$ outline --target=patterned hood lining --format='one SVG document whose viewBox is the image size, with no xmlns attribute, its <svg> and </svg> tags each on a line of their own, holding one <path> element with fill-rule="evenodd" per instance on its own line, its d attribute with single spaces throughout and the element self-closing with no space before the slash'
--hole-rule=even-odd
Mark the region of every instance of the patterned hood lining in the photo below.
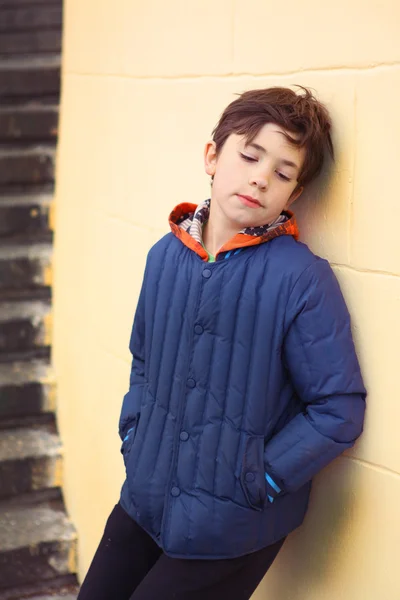
<svg viewBox="0 0 400 600">
<path fill-rule="evenodd" d="M 172 232 L 188 247 L 195 251 L 203 260 L 208 261 L 208 256 L 202 245 L 202 234 L 203 226 L 209 217 L 211 200 L 208 199 L 197 206 L 190 203 L 183 203 L 177 206 L 170 214 L 169 221 Z M 281 235 L 291 235 L 297 240 L 299 236 L 297 224 L 294 214 L 289 211 L 284 211 L 277 219 L 270 224 L 258 227 L 245 228 L 228 241 L 218 252 L 216 256 L 216 260 L 222 258 L 222 254 L 233 250 L 266 242 Z"/>
<path fill-rule="evenodd" d="M 198 243 L 202 244 L 202 234 L 203 226 L 207 221 L 209 217 L 211 200 L 208 199 L 198 205 L 194 213 L 189 214 L 178 224 L 181 228 L 189 233 Z M 289 217 L 285 214 L 281 214 L 278 218 L 268 225 L 246 228 L 238 233 L 241 234 L 257 237 L 262 235 L 276 227 L 288 221 Z"/>
</svg>

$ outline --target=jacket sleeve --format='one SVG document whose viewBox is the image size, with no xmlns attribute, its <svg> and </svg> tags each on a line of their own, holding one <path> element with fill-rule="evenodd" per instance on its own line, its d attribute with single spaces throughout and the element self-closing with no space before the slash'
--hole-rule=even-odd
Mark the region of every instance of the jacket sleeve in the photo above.
<svg viewBox="0 0 400 600">
<path fill-rule="evenodd" d="M 122 440 L 127 436 L 128 430 L 134 427 L 137 421 L 140 411 L 142 395 L 145 379 L 145 292 L 146 272 L 145 274 L 136 310 L 130 340 L 129 347 L 132 357 L 129 386 L 129 390 L 124 397 L 119 422 L 119 434 Z"/>
<path fill-rule="evenodd" d="M 363 383 L 351 333 L 350 317 L 336 278 L 328 262 L 318 257 L 315 262 L 304 271 L 295 284 L 290 295 L 285 316 L 285 333 L 283 345 L 283 359 L 293 386 L 303 406 L 303 411 L 286 424 L 266 445 L 264 455 L 265 469 L 276 485 L 277 490 L 271 485 L 268 492 L 273 498 L 284 492 L 295 492 L 331 461 L 355 443 L 363 428 L 366 392 Z"/>
</svg>

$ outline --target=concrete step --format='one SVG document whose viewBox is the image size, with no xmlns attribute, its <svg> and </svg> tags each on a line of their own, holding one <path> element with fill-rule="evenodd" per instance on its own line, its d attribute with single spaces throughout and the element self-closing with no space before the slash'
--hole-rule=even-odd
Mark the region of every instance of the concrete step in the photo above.
<svg viewBox="0 0 400 600">
<path fill-rule="evenodd" d="M 0 364 L 0 425 L 2 420 L 21 419 L 21 417 L 37 417 L 48 414 L 54 414 L 56 390 L 54 373 L 50 365 L 44 361 L 34 361 L 28 362 L 20 362 Z"/>
<path fill-rule="evenodd" d="M 10 55 L 53 53 L 57 53 L 61 52 L 61 47 L 62 37 L 61 28 L 53 30 L 41 30 L 29 31 L 3 32 L 0 37 L 0 57 L 6 57 Z"/>
<path fill-rule="evenodd" d="M 68 576 L 58 577 L 49 581 L 32 583 L 25 586 L 19 586 L 0 591 L 0 600 L 72 600 L 76 600 L 79 588 L 76 579 L 73 575 L 66 575 Z"/>
<path fill-rule="evenodd" d="M 28 6 L 18 5 L 0 6 L 0 33 L 14 31 L 23 31 L 36 29 L 40 30 L 52 28 L 61 28 L 62 24 L 62 8 L 61 4 L 45 5 L 38 3 L 35 5 Z"/>
<path fill-rule="evenodd" d="M 0 503 L 0 590 L 30 584 L 38 581 L 45 582 L 64 575 L 76 573 L 76 533 L 62 507 L 48 503 L 30 506 Z"/>
<path fill-rule="evenodd" d="M 51 285 L 51 270 L 52 248 L 51 244 L 37 244 L 25 246 L 15 245 L 9 245 L 0 247 L 0 291 L 4 289 L 36 289 L 45 287 Z"/>
<path fill-rule="evenodd" d="M 0 8 L 14 8 L 18 6 L 25 6 L 37 5 L 39 2 L 39 0 L 0 0 Z M 40 0 L 40 5 L 60 5 L 63 0 Z"/>
<path fill-rule="evenodd" d="M 0 142 L 17 140 L 30 142 L 35 141 L 39 142 L 48 140 L 53 141 L 57 138 L 58 116 L 58 106 L 48 105 L 40 105 L 34 106 L 28 104 L 17 106 L 0 106 Z M 2 36 L 0 34 L 0 41 Z"/>
<path fill-rule="evenodd" d="M 50 345 L 51 335 L 51 307 L 49 303 L 38 301 L 31 302 L 6 302 L 0 303 L 0 359 L 10 353 L 24 352 L 41 348 L 45 348 Z"/>
<path fill-rule="evenodd" d="M 49 346 L 44 347 L 40 347 L 27 350 L 14 351 L 8 352 L 4 354 L 0 353 L 0 364 L 17 362 L 18 361 L 43 360 L 49 361 L 51 355 Z"/>
<path fill-rule="evenodd" d="M 38 57 L 4 58 L 0 60 L 0 98 L 3 104 L 8 104 L 13 103 L 15 99 L 22 97 L 27 98 L 51 96 L 56 98 L 59 96 L 60 84 L 60 54 L 50 54 Z"/>
<path fill-rule="evenodd" d="M 62 451 L 59 436 L 43 427 L 27 429 L 22 428 L 0 431 L 0 499 L 27 492 L 61 486 L 62 480 Z"/>
<path fill-rule="evenodd" d="M 33 300 L 51 302 L 51 288 L 47 287 L 41 287 L 43 288 L 29 289 L 0 289 L 0 302 L 29 301 L 33 301 Z"/>
<path fill-rule="evenodd" d="M 14 596 L 9 596 L 10 600 L 70 600 L 76 600 L 78 595 L 78 587 L 75 587 L 75 592 L 70 593 L 62 590 L 55 590 L 49 594 L 43 595 L 38 595 L 20 596 L 22 595 Z M 1 600 L 1 592 L 0 594 L 0 600 Z"/>
<path fill-rule="evenodd" d="M 26 184 L 30 183 L 35 184 L 44 184 L 54 180 L 55 162 L 55 150 L 53 146 L 44 144 L 25 148 L 8 146 L 0 148 L 0 185 L 5 186 L 5 185 Z"/>
<path fill-rule="evenodd" d="M 0 238 L 12 238 L 17 236 L 42 237 L 47 236 L 51 233 L 49 221 L 50 215 L 50 209 L 52 201 L 52 195 L 37 198 L 30 196 L 24 197 L 19 201 L 15 199 L 7 200 L 0 200 Z"/>
<path fill-rule="evenodd" d="M 59 593 L 55 592 L 54 594 L 48 595 L 32 596 L 31 595 L 30 600 L 76 600 L 78 592 L 76 589 L 76 593 L 65 593 L 67 594 L 62 593 L 62 591 Z"/>
<path fill-rule="evenodd" d="M 54 195 L 54 181 L 43 184 L 35 184 L 33 183 L 4 185 L 0 186 L 0 203 L 4 201 L 8 202 L 9 201 L 16 200 L 17 202 L 25 200 L 28 196 L 33 199 L 42 197 L 45 195 Z"/>
</svg>

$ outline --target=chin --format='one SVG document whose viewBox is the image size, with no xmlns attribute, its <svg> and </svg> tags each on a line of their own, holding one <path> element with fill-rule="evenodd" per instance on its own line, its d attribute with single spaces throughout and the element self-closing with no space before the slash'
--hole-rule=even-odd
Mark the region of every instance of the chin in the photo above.
<svg viewBox="0 0 400 600">
<path fill-rule="evenodd" d="M 237 221 L 237 226 L 239 230 L 246 229 L 246 228 L 259 227 L 260 225 L 259 223 L 255 223 L 247 220 L 248 221 Z"/>
<path fill-rule="evenodd" d="M 252 220 L 248 213 L 241 213 L 243 214 L 238 214 L 232 215 L 232 221 L 234 221 L 238 226 L 241 229 L 252 227 L 257 227 L 266 223 L 262 222 L 254 222 L 254 218 Z"/>
</svg>

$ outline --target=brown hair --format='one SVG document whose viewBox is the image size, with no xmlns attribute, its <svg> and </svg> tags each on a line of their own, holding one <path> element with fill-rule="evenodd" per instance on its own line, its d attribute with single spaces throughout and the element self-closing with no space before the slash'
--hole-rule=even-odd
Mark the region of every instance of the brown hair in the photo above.
<svg viewBox="0 0 400 600">
<path fill-rule="evenodd" d="M 281 87 L 273 87 L 265 89 L 246 91 L 226 107 L 212 133 L 218 155 L 229 135 L 233 133 L 246 136 L 247 142 L 251 142 L 266 123 L 274 123 L 296 136 L 285 135 L 289 142 L 296 146 L 306 148 L 305 159 L 298 180 L 298 185 L 304 186 L 313 180 L 322 170 L 326 148 L 334 160 L 334 151 L 331 136 L 331 121 L 328 111 L 324 105 L 317 100 L 309 89 L 302 86 L 295 86 L 302 89 L 304 94 L 298 94 L 289 88 Z"/>
</svg>

